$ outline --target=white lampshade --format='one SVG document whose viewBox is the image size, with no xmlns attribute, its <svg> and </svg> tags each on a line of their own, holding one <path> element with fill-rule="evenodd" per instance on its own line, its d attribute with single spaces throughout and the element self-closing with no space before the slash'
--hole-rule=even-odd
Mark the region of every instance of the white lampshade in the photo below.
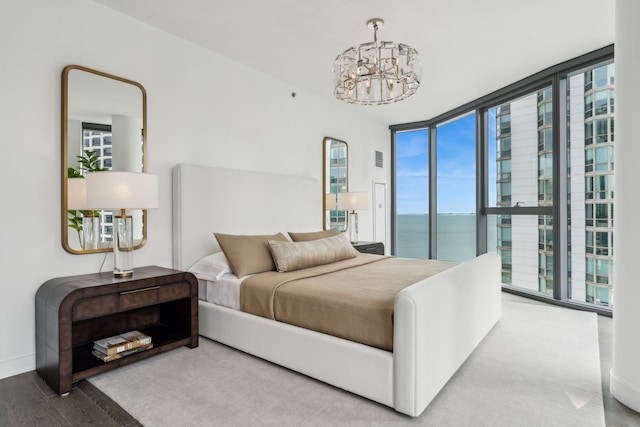
<svg viewBox="0 0 640 427">
<path fill-rule="evenodd" d="M 87 206 L 91 209 L 116 210 L 119 209 L 153 209 L 158 207 L 158 191 L 157 176 L 145 173 L 131 172 L 118 172 L 109 171 L 87 173 L 86 180 Z"/>
<path fill-rule="evenodd" d="M 67 178 L 67 210 L 87 210 L 86 182 L 86 180 L 82 178 Z"/>
<path fill-rule="evenodd" d="M 336 194 L 334 193 L 326 193 L 325 196 L 325 210 L 337 210 L 337 203 Z"/>
<path fill-rule="evenodd" d="M 344 192 L 338 194 L 338 198 L 337 205 L 339 210 L 348 210 L 352 211 L 359 210 L 364 210 L 368 209 L 368 192 Z"/>
</svg>

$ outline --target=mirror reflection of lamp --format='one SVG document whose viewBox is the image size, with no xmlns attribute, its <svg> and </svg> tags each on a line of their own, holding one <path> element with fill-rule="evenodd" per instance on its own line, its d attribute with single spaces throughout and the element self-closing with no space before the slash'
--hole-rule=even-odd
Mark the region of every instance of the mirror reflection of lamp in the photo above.
<svg viewBox="0 0 640 427">
<path fill-rule="evenodd" d="M 133 275 L 133 253 L 134 249 L 132 227 L 132 217 L 127 214 L 127 210 L 153 209 L 158 207 L 158 191 L 157 176 L 145 173 L 135 172 L 118 172 L 111 171 L 107 172 L 87 173 L 86 180 L 87 206 L 91 209 L 98 209 L 120 211 L 119 215 L 114 215 L 113 236 L 114 267 L 113 274 L 117 277 L 127 277 Z"/>
<path fill-rule="evenodd" d="M 348 211 L 348 226 L 347 231 L 349 234 L 350 243 L 358 243 L 358 215 L 357 210 L 364 210 L 368 209 L 368 192 L 344 192 L 338 194 L 337 201 L 337 208 L 340 210 L 344 210 Z"/>
<path fill-rule="evenodd" d="M 326 193 L 325 196 L 325 210 L 337 210 L 337 194 L 333 193 Z"/>
<path fill-rule="evenodd" d="M 325 225 L 325 229 L 331 229 L 331 215 L 326 212 L 329 211 L 337 211 L 337 194 L 333 193 L 325 193 L 325 214 L 324 216 L 326 224 Z"/>
<path fill-rule="evenodd" d="M 82 233 L 78 230 L 80 245 L 83 250 L 91 250 L 99 248 L 100 236 L 100 217 L 93 215 L 93 210 L 89 210 L 87 207 L 86 180 L 82 178 L 67 178 L 68 201 L 67 206 L 70 211 L 82 211 Z"/>
</svg>

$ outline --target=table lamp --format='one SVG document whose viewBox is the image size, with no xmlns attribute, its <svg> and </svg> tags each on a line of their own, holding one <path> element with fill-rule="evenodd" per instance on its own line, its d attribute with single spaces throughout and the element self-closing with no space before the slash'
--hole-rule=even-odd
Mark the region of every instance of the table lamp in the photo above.
<svg viewBox="0 0 640 427">
<path fill-rule="evenodd" d="M 338 210 L 344 210 L 348 211 L 348 219 L 347 230 L 349 234 L 350 243 L 358 243 L 358 215 L 357 210 L 363 210 L 368 209 L 368 196 L 366 192 L 344 192 L 338 194 L 337 204 Z"/>
<path fill-rule="evenodd" d="M 158 207 L 158 190 L 157 177 L 146 173 L 132 172 L 122 172 L 108 171 L 87 173 L 86 178 L 87 205 L 89 209 L 114 210 L 113 239 L 114 265 L 113 275 L 117 277 L 127 277 L 133 275 L 133 252 L 134 248 L 133 241 L 132 217 L 126 214 L 126 210 L 151 209 Z M 119 211 L 119 215 L 115 215 L 115 211 Z"/>
</svg>

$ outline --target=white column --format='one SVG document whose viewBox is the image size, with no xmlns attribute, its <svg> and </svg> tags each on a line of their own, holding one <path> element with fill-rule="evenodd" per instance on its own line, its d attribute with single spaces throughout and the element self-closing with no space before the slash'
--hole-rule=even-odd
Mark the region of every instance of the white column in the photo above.
<svg viewBox="0 0 640 427">
<path fill-rule="evenodd" d="M 113 152 L 112 163 L 112 171 L 121 171 L 142 172 L 143 159 L 142 156 L 142 120 L 137 118 L 121 115 L 114 115 L 112 118 L 112 148 Z M 143 237 L 142 210 L 133 210 L 126 213 L 132 217 L 133 226 L 132 224 L 134 245 L 139 244 Z"/>
<path fill-rule="evenodd" d="M 76 157 L 83 154 L 83 147 L 82 122 L 77 120 L 69 120 L 68 123 L 67 148 L 67 161 L 68 167 L 72 167 L 76 169 L 80 166 Z"/>
<path fill-rule="evenodd" d="M 142 172 L 142 120 L 128 116 L 114 115 L 112 118 L 112 147 L 113 151 L 112 170 L 117 171 L 121 171 Z"/>
<path fill-rule="evenodd" d="M 636 47 L 640 41 L 640 3 L 636 0 L 616 0 L 615 35 L 615 60 L 616 74 L 615 93 L 616 97 L 615 128 L 616 145 L 615 150 L 615 216 L 614 230 L 615 242 L 614 275 L 613 358 L 612 363 L 610 389 L 613 396 L 628 407 L 640 412 L 640 300 L 640 269 L 638 269 L 638 244 L 640 240 L 640 223 L 637 216 L 640 211 L 640 194 L 638 164 L 640 157 L 640 131 L 637 124 L 640 113 L 640 78 L 638 72 L 640 68 L 640 50 Z"/>
</svg>

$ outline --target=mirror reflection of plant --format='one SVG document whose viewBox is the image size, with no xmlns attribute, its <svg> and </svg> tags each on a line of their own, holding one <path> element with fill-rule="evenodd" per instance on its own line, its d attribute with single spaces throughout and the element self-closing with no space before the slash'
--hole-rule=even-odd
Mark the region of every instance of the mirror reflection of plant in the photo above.
<svg viewBox="0 0 640 427">
<path fill-rule="evenodd" d="M 109 168 L 101 167 L 100 162 L 100 154 L 96 151 L 88 150 L 84 150 L 82 155 L 76 156 L 78 160 L 80 167 L 77 169 L 70 167 L 68 169 L 69 178 L 76 177 L 84 177 L 87 172 L 92 172 L 107 171 Z"/>
<path fill-rule="evenodd" d="M 96 151 L 88 150 L 84 150 L 83 155 L 75 156 L 78 160 L 79 168 L 68 167 L 68 178 L 75 178 L 84 179 L 85 174 L 88 172 L 95 172 L 106 171 L 109 169 L 100 166 L 100 154 Z M 68 226 L 77 232 L 80 243 L 84 247 L 82 235 L 83 227 L 83 217 L 95 217 L 99 216 L 99 211 L 89 210 L 68 210 Z"/>
</svg>

